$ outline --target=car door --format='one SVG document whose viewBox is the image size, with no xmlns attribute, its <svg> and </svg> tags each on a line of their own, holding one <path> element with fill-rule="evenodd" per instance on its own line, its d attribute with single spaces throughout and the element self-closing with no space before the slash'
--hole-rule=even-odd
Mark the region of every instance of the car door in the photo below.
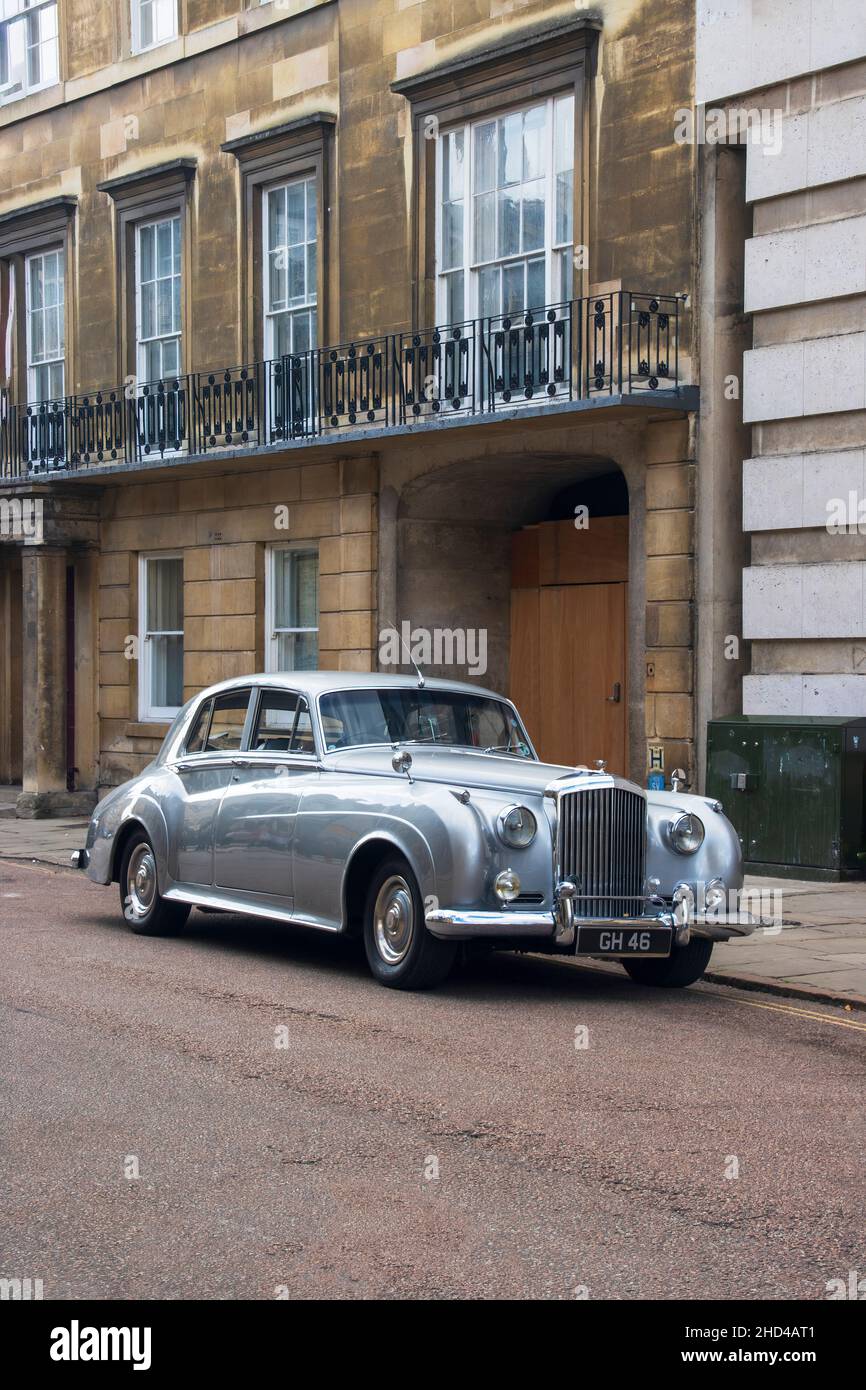
<svg viewBox="0 0 866 1390">
<path fill-rule="evenodd" d="M 177 793 L 169 803 L 169 871 L 175 882 L 209 886 L 213 884 L 213 851 L 214 829 L 220 805 L 234 769 L 234 759 L 238 756 L 249 711 L 251 687 L 205 698 L 193 720 L 188 738 L 172 769 L 178 780 Z"/>
<path fill-rule="evenodd" d="M 282 910 L 293 905 L 292 853 L 298 804 L 304 787 L 318 777 L 318 764 L 308 701 L 304 696 L 288 689 L 263 687 L 258 693 L 248 744 L 236 759 L 219 808 L 214 839 L 215 886 L 262 898 L 271 897 Z"/>
</svg>

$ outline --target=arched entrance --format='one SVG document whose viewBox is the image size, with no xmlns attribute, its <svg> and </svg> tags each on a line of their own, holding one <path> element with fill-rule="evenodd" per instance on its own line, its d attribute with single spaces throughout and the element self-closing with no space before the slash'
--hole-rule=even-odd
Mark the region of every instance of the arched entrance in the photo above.
<svg viewBox="0 0 866 1390">
<path fill-rule="evenodd" d="M 486 658 L 483 670 L 432 662 L 428 674 L 472 680 L 509 694 L 520 709 L 542 759 L 567 765 L 604 759 L 610 770 L 628 774 L 630 761 L 627 643 L 629 592 L 629 493 L 625 477 L 611 458 L 513 455 L 453 462 L 406 481 L 395 500 L 394 529 L 396 565 L 387 605 L 414 632 L 448 629 L 465 633 L 467 651 L 477 633 L 484 635 Z"/>
</svg>

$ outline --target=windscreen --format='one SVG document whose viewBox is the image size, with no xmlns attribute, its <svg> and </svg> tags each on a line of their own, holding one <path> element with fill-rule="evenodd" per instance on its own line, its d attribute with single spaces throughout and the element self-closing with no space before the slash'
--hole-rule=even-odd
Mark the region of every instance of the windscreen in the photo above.
<svg viewBox="0 0 866 1390">
<path fill-rule="evenodd" d="M 385 688 L 337 691 L 323 696 L 319 701 L 326 751 L 375 744 L 408 743 L 470 748 L 491 753 L 502 753 L 525 758 L 534 757 L 527 737 L 514 711 L 503 702 L 489 697 L 462 692 L 420 689 Z"/>
</svg>

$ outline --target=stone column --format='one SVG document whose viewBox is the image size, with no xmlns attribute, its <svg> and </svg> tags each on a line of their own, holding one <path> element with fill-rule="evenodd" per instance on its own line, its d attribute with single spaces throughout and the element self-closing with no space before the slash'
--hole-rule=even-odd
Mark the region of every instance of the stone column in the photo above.
<svg viewBox="0 0 866 1390">
<path fill-rule="evenodd" d="M 686 771 L 692 790 L 696 790 L 693 678 L 694 518 L 694 416 L 679 421 L 653 423 L 647 428 L 646 461 L 646 713 L 647 767 L 650 746 L 663 746 L 666 783 L 678 765 Z"/>
<path fill-rule="evenodd" d="M 23 586 L 23 691 L 24 725 L 22 791 L 17 800 L 17 814 L 21 817 L 40 817 L 63 813 L 70 808 L 66 777 L 67 648 L 66 637 L 66 579 L 67 553 L 62 547 L 24 546 L 22 554 Z"/>
<path fill-rule="evenodd" d="M 751 454 L 751 428 L 743 425 L 740 395 L 744 351 L 752 347 L 752 320 L 744 312 L 744 245 L 752 233 L 752 210 L 745 197 L 746 147 L 702 146 L 703 165 L 701 222 L 703 249 L 702 257 L 700 339 L 701 395 L 697 489 L 697 579 L 696 706 L 698 785 L 703 791 L 706 771 L 706 733 L 708 720 L 741 712 L 742 678 L 748 668 L 749 646 L 742 638 L 742 576 L 750 561 L 749 538 L 742 532 L 742 493 L 743 461 Z"/>
</svg>

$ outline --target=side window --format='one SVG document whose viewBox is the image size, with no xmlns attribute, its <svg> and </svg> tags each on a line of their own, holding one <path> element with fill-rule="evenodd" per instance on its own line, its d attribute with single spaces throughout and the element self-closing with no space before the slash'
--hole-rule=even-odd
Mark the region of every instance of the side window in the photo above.
<svg viewBox="0 0 866 1390">
<path fill-rule="evenodd" d="M 315 748 L 310 711 L 306 698 L 289 691 L 265 690 L 262 694 L 251 746 L 252 751 L 304 753 L 314 754 Z"/>
<path fill-rule="evenodd" d="M 298 697 L 294 692 L 267 690 L 262 692 L 256 725 L 251 743 L 251 751 L 274 752 L 286 752 L 290 750 L 298 703 Z"/>
<path fill-rule="evenodd" d="M 205 751 L 212 710 L 214 702 L 212 698 L 203 702 L 196 716 L 185 746 L 185 755 L 193 754 Z"/>
<path fill-rule="evenodd" d="M 204 752 L 237 752 L 241 746 L 249 701 L 250 690 L 231 691 L 215 698 Z"/>
</svg>

